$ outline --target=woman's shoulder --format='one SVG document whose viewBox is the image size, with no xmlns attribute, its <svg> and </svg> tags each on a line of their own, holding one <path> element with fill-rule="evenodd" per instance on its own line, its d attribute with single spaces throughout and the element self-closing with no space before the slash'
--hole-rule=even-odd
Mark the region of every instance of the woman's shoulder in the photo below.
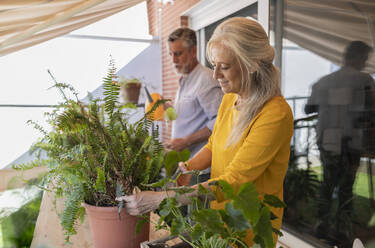
<svg viewBox="0 0 375 248">
<path fill-rule="evenodd" d="M 261 112 L 266 113 L 273 114 L 277 116 L 284 116 L 289 118 L 293 118 L 293 115 L 290 106 L 287 102 L 283 96 L 275 96 L 266 102 L 266 103 L 261 111 Z"/>
<path fill-rule="evenodd" d="M 225 108 L 234 106 L 234 104 L 237 98 L 237 95 L 232 93 L 226 93 L 228 94 L 224 94 L 223 99 L 222 97 L 221 107 L 225 107 Z"/>
</svg>

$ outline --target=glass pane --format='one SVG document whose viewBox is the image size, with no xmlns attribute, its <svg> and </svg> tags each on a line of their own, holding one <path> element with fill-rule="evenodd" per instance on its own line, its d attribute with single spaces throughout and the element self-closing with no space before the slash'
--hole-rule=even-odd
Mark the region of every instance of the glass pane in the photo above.
<svg viewBox="0 0 375 248">
<path fill-rule="evenodd" d="M 374 238 L 375 228 L 367 225 L 374 211 L 373 183 L 374 179 L 375 132 L 375 84 L 371 76 L 363 71 L 375 71 L 371 68 L 373 58 L 367 61 L 368 68 L 364 68 L 362 62 L 366 61 L 369 50 L 362 42 L 347 48 L 351 40 L 361 40 L 369 44 L 370 39 L 365 18 L 354 11 L 338 5 L 311 6 L 305 1 L 299 5 L 285 0 L 284 22 L 283 61 L 282 73 L 283 92 L 293 110 L 295 119 L 295 129 L 291 147 L 291 157 L 284 187 L 284 200 L 288 206 L 284 212 L 283 229 L 291 230 L 304 240 L 308 240 L 318 247 L 332 246 L 343 247 L 351 247 L 355 238 L 360 238 L 364 244 L 369 244 Z M 356 29 L 344 29 L 345 25 L 355 25 Z M 334 29 L 330 26 L 333 22 L 336 25 Z"/>
</svg>

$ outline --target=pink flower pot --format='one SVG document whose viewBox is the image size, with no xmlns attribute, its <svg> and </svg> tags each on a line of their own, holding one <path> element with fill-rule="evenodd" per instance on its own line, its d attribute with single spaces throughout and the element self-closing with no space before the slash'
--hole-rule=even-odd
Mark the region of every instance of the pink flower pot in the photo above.
<svg viewBox="0 0 375 248">
<path fill-rule="evenodd" d="M 118 217 L 117 207 L 98 207 L 84 204 L 89 221 L 90 227 L 92 234 L 94 246 L 96 248 L 139 248 L 141 243 L 149 239 L 149 223 L 144 224 L 142 229 L 136 236 L 136 225 L 139 218 L 128 214 L 125 209 L 122 209 L 121 214 L 121 221 Z"/>
</svg>

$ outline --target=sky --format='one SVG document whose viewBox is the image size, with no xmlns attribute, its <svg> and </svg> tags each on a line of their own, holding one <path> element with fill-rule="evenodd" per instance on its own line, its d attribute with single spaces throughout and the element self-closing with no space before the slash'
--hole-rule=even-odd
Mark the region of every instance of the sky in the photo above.
<svg viewBox="0 0 375 248">
<path fill-rule="evenodd" d="M 54 83 L 47 72 L 48 68 L 58 81 L 71 84 L 79 93 L 81 99 L 99 86 L 107 72 L 110 55 L 114 58 L 118 69 L 120 69 L 149 45 L 148 43 L 78 39 L 65 37 L 60 37 L 20 51 L 0 57 L 0 104 L 55 104 L 62 100 L 55 89 L 48 90 Z M 29 149 L 30 145 L 41 135 L 30 126 L 26 124 L 27 120 L 34 120 L 45 126 L 43 113 L 50 110 L 46 108 L 11 108 L 0 107 L 0 169 L 6 166 Z M 149 39 L 153 38 L 148 33 L 148 28 L 146 4 L 143 2 L 135 6 L 103 20 L 73 32 L 71 34 L 93 35 L 128 38 Z"/>
</svg>

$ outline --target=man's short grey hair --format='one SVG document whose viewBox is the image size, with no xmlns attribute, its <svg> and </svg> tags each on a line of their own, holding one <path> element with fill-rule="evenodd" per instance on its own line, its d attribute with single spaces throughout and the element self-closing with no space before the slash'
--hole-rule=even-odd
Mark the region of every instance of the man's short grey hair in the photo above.
<svg viewBox="0 0 375 248">
<path fill-rule="evenodd" d="M 190 49 L 196 46 L 197 44 L 197 40 L 195 31 L 189 28 L 183 27 L 185 28 L 179 28 L 172 32 L 168 37 L 168 42 L 173 42 L 177 40 L 183 40 L 188 48 L 190 48 Z"/>
</svg>

